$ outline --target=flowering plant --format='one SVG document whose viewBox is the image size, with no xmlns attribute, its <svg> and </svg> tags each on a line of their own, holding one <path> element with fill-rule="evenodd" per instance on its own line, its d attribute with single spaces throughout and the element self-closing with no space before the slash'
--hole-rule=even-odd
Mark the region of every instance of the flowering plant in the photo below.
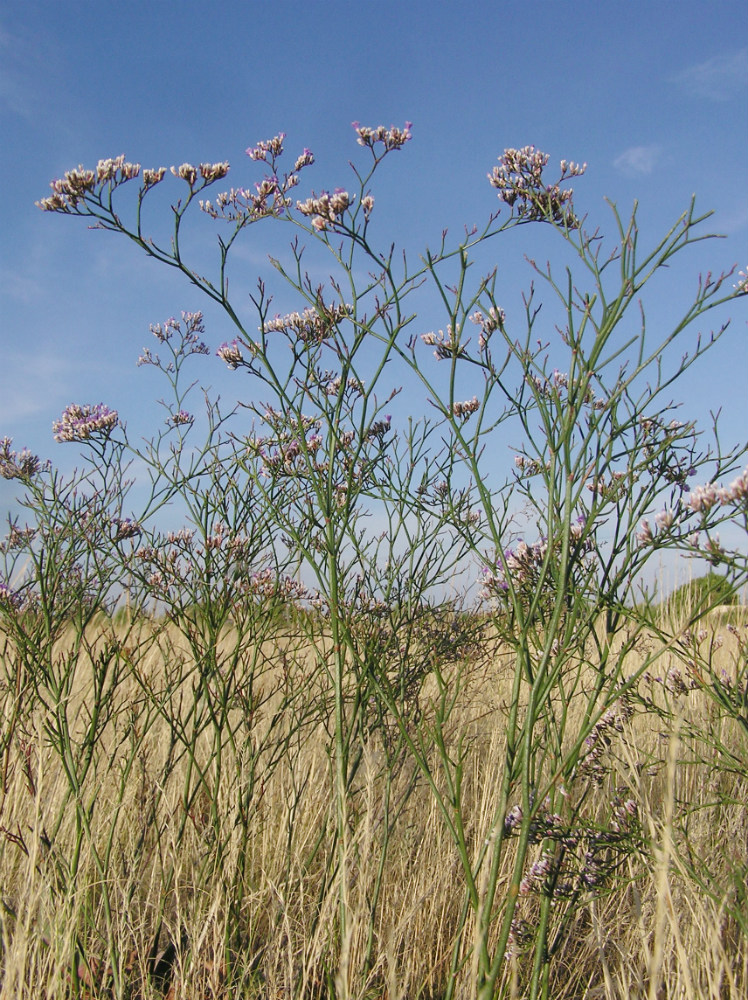
<svg viewBox="0 0 748 1000">
<path fill-rule="evenodd" d="M 143 253 L 177 270 L 221 309 L 231 331 L 214 354 L 235 375 L 250 429 L 208 397 L 201 416 L 183 374 L 211 354 L 202 313 L 190 311 L 151 328 L 159 347 L 145 348 L 137 363 L 164 376 L 173 390 L 161 428 L 145 446 L 133 446 L 117 413 L 102 404 L 69 406 L 54 425 L 55 439 L 82 445 L 85 468 L 70 485 L 37 458 L 3 443 L 0 473 L 24 482 L 37 523 L 14 527 L 4 545 L 7 581 L 0 583 L 0 614 L 18 652 L 18 677 L 28 669 L 76 808 L 72 879 L 86 846 L 98 874 L 87 913 L 103 912 L 111 990 L 124 997 L 128 989 L 110 876 L 116 864 L 126 779 L 105 836 L 94 825 L 95 802 L 86 784 L 133 713 L 122 773 L 149 772 L 150 732 L 163 725 L 167 747 L 140 842 L 132 885 L 160 858 L 157 942 L 182 862 L 165 862 L 163 829 L 193 852 L 192 829 L 210 849 L 193 867 L 225 892 L 222 968 L 238 989 L 272 950 L 252 941 L 250 854 L 265 832 L 265 786 L 288 766 L 288 845 L 310 780 L 301 770 L 315 732 L 322 735 L 331 803 L 315 847 L 272 888 L 278 911 L 261 933 L 293 936 L 290 899 L 313 896 L 306 881 L 322 867 L 310 939 L 292 946 L 281 993 L 319 995 L 315 977 L 325 975 L 340 997 L 362 995 L 378 982 L 387 947 L 380 923 L 395 838 L 409 839 L 407 802 L 422 794 L 442 825 L 460 881 L 460 900 L 449 920 L 451 938 L 438 959 L 443 995 L 550 997 L 571 925 L 655 852 L 642 818 L 646 769 L 629 748 L 644 681 L 660 656 L 689 656 L 689 677 L 725 715 L 739 715 L 741 682 L 722 679 L 661 623 L 639 591 L 644 571 L 663 550 L 725 566 L 736 589 L 748 579 L 745 554 L 718 541 L 717 528 L 747 524 L 745 449 L 703 445 L 693 423 L 675 420 L 667 390 L 726 330 L 666 363 L 694 321 L 746 293 L 744 276 L 728 291 L 727 274 L 703 279 L 678 325 L 651 340 L 645 325 L 621 346 L 627 317 L 658 272 L 699 237 L 694 205 L 650 252 L 641 253 L 635 212 L 627 223 L 614 211 L 618 241 L 606 260 L 569 184 L 587 168 L 562 159 L 555 179 L 547 181 L 550 157 L 531 146 L 505 150 L 487 177 L 500 202 L 483 226 L 413 262 L 376 243 L 375 175 L 385 159 L 410 143 L 413 129 L 354 124 L 355 136 L 366 160 L 350 184 L 292 197 L 315 158 L 307 148 L 284 170 L 284 133 L 247 149 L 250 164 L 266 171 L 256 183 L 206 194 L 231 171 L 226 161 L 144 169 L 121 156 L 67 172 L 38 206 L 129 238 Z M 474 279 L 470 256 L 511 229 L 542 224 L 555 234 L 567 262 L 563 280 L 533 264 L 537 283 L 517 317 L 497 301 L 497 273 Z M 256 282 L 251 325 L 228 291 L 231 250 L 259 223 L 290 226 L 294 236 L 285 259 L 269 261 L 293 298 L 288 312 L 274 314 L 265 277 Z M 509 667 L 494 767 L 486 781 L 479 711 L 458 725 L 458 707 L 477 678 Z M 217 269 L 211 278 L 190 267 L 180 239 L 186 215 L 193 205 L 220 229 Z M 145 213 L 168 183 L 181 186 L 168 246 L 146 234 Z M 126 509 L 128 455 L 150 476 L 151 494 L 139 509 Z M 419 326 L 411 301 L 426 286 L 445 310 L 441 329 Z M 83 681 L 82 650 L 93 685 L 82 736 L 66 709 Z M 301 262 L 308 245 L 332 271 L 324 284 Z M 84 986 L 78 932 L 68 937 L 75 988 Z M 543 291 L 559 309 L 554 334 L 538 316 Z M 138 184 L 134 219 L 121 208 L 121 188 Z M 59 655 L 59 643 L 71 619 L 76 625 L 73 654 Z M 168 504 L 184 513 L 186 524 L 158 528 Z M 496 471 L 509 441 L 515 461 L 504 478 Z M 171 812 L 165 815 L 178 762 L 185 763 Z M 365 794 L 364 771 L 382 792 L 375 807 Z M 107 642 L 92 641 L 88 630 L 97 615 Z M 363 857 L 376 857 L 372 882 L 362 876 Z M 160 676 L 148 664 L 154 649 L 163 655 Z M 117 624 L 115 601 L 128 608 Z"/>
</svg>

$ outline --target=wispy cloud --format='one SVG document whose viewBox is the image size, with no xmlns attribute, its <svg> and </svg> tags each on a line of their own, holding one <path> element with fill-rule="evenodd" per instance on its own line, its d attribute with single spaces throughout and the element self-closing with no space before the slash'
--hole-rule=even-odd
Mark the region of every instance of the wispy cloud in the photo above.
<svg viewBox="0 0 748 1000">
<path fill-rule="evenodd" d="M 0 406 L 0 426 L 4 429 L 9 425 L 16 425 L 23 418 L 34 417 L 47 411 L 65 397 L 71 386 L 75 385 L 77 375 L 74 363 L 60 356 L 35 354 L 32 365 L 18 354 L 6 354 L 7 371 L 14 373 L 12 378 L 3 379 Z"/>
<path fill-rule="evenodd" d="M 748 46 L 735 52 L 718 55 L 706 61 L 687 68 L 672 78 L 674 82 L 695 96 L 717 101 L 727 101 L 748 85 Z"/>
<path fill-rule="evenodd" d="M 652 173 L 656 166 L 660 156 L 661 150 L 658 145 L 643 145 L 629 147 L 616 157 L 613 164 L 616 169 L 627 176 L 644 176 Z"/>
</svg>

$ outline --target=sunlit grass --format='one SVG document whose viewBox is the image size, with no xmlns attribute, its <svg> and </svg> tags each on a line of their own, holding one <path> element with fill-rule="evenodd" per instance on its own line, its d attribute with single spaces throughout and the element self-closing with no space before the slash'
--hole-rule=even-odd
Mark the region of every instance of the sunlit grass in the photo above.
<svg viewBox="0 0 748 1000">
<path fill-rule="evenodd" d="M 443 997 L 464 898 L 458 859 L 422 777 L 404 755 L 394 757 L 377 730 L 366 736 L 350 794 L 349 922 L 345 939 L 337 938 L 336 828 L 324 698 L 318 685 L 320 716 L 292 734 L 285 753 L 265 768 L 262 755 L 255 761 L 249 815 L 242 815 L 242 787 L 249 777 L 237 747 L 225 748 L 220 773 L 216 773 L 212 740 L 197 738 L 192 755 L 175 745 L 173 719 L 157 718 L 140 740 L 149 708 L 143 687 L 171 670 L 163 655 L 174 656 L 180 642 L 163 633 L 144 639 L 143 626 L 112 706 L 111 720 L 100 732 L 94 761 L 80 794 L 88 809 L 90 834 L 71 880 L 70 859 L 76 848 L 75 808 L 59 756 L 49 747 L 47 710 L 30 702 L 5 754 L 0 879 L 2 885 L 3 996 L 24 997 L 74 995 L 97 997 L 113 995 L 112 955 L 118 956 L 121 995 L 142 997 L 331 996 L 336 976 L 347 975 L 352 996 Z M 586 815 L 606 821 L 612 795 L 635 803 L 644 846 L 614 871 L 601 890 L 580 901 L 560 948 L 551 995 L 557 997 L 742 997 L 746 988 L 746 926 L 738 918 L 746 836 L 746 777 L 734 764 L 745 756 L 744 737 L 733 720 L 717 720 L 712 703 L 696 690 L 678 695 L 666 686 L 672 657 L 665 654 L 649 687 L 668 716 L 641 705 L 605 752 L 603 780 L 584 789 Z M 463 806 L 468 848 L 473 855 L 489 830 L 505 749 L 503 734 L 512 675 L 505 651 L 493 641 L 483 656 L 452 667 L 461 692 L 451 719 L 449 753 L 463 753 Z M 273 714 L 273 692 L 291 655 L 304 665 L 315 660 L 297 641 L 287 636 L 262 652 L 267 666 L 267 701 L 246 729 L 248 739 L 259 739 Z M 719 627 L 723 643 L 708 661 L 714 671 L 734 671 L 739 639 Z M 82 660 L 70 706 L 81 719 L 90 691 L 90 664 Z M 464 970 L 457 979 L 457 996 L 471 996 L 470 930 L 463 936 Z M 501 979 L 521 978 L 523 957 L 520 939 Z M 519 919 L 531 927 L 538 902 L 532 895 L 520 900 Z M 498 893 L 508 892 L 513 853 L 506 851 L 498 881 Z M 386 856 L 381 852 L 386 794 L 392 828 Z M 379 881 L 380 902 L 374 926 L 370 926 L 370 899 Z M 92 853 L 112 844 L 103 873 Z M 422 704 L 427 723 L 434 691 L 427 682 Z M 189 716 L 186 702 L 175 689 L 168 700 Z M 108 928 L 103 914 L 102 878 L 112 913 Z M 651 657 L 652 639 L 642 639 L 642 654 Z M 189 780 L 190 765 L 203 771 L 200 781 Z M 191 675 L 184 650 L 187 689 Z"/>
</svg>

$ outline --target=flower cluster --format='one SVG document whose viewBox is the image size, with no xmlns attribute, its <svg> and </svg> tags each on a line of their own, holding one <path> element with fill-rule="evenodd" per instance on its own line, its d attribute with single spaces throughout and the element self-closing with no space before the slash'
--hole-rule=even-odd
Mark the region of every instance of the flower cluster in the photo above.
<svg viewBox="0 0 748 1000">
<path fill-rule="evenodd" d="M 336 397 L 340 395 L 341 391 L 358 396 L 364 395 L 364 384 L 357 378 L 352 376 L 347 379 L 344 387 L 342 377 L 338 374 L 327 371 L 319 375 L 319 383 L 324 389 L 325 395 Z"/>
<path fill-rule="evenodd" d="M 554 369 L 550 376 L 527 374 L 526 379 L 527 384 L 534 388 L 535 392 L 543 398 L 559 398 L 569 395 L 570 385 L 568 374 Z M 597 410 L 604 410 L 606 403 L 602 400 L 596 398 L 590 386 L 586 385 L 583 397 L 581 402 Z M 575 391 L 575 386 L 571 384 L 571 393 Z"/>
<path fill-rule="evenodd" d="M 339 224 L 342 216 L 352 205 L 356 198 L 343 189 L 337 188 L 332 195 L 324 191 L 318 197 L 313 195 L 304 202 L 298 201 L 296 207 L 301 214 L 312 218 L 312 226 L 318 231 L 322 231 Z"/>
<path fill-rule="evenodd" d="M 505 550 L 501 559 L 497 559 L 496 565 L 484 567 L 479 577 L 481 599 L 497 599 L 506 602 L 510 596 L 510 590 L 529 601 L 534 600 L 539 586 L 548 591 L 548 596 L 552 599 L 555 591 L 552 575 L 544 576 L 543 570 L 549 559 L 553 559 L 560 548 L 560 538 L 551 546 L 545 537 L 531 545 L 522 540 L 512 549 Z M 578 553 L 588 553 L 594 546 L 586 517 L 580 516 L 570 525 L 569 538 Z"/>
<path fill-rule="evenodd" d="M 17 610 L 22 606 L 23 600 L 21 594 L 14 590 L 4 582 L 0 582 L 0 608 L 4 608 L 12 610 Z"/>
<path fill-rule="evenodd" d="M 587 490 L 606 502 L 615 502 L 626 495 L 627 487 L 627 473 L 620 471 L 613 471 L 607 479 L 604 475 L 600 475 L 593 478 L 587 484 Z"/>
<path fill-rule="evenodd" d="M 623 732 L 626 724 L 631 718 L 633 714 L 633 706 L 629 698 L 622 696 L 613 707 L 607 710 L 594 726 L 584 742 L 584 747 L 576 771 L 577 776 L 590 778 L 598 785 L 602 783 L 607 772 L 607 768 L 603 764 L 601 759 L 611 745 L 613 733 L 619 734 Z"/>
<path fill-rule="evenodd" d="M 0 441 L 0 476 L 5 479 L 28 479 L 36 475 L 42 467 L 41 460 L 27 449 L 23 449 L 21 453 L 11 450 L 12 438 L 6 437 Z"/>
<path fill-rule="evenodd" d="M 216 205 L 208 200 L 199 200 L 200 209 L 214 219 L 222 219 L 226 221 L 243 222 L 283 214 L 291 203 L 286 196 L 287 191 L 299 182 L 296 174 L 288 175 L 281 180 L 276 174 L 266 176 L 261 182 L 254 183 L 255 193 L 243 188 L 231 189 L 216 196 Z"/>
<path fill-rule="evenodd" d="M 520 475 L 528 477 L 534 476 L 539 474 L 550 467 L 547 465 L 544 466 L 538 459 L 531 459 L 524 455 L 519 454 L 514 457 L 514 463 Z"/>
<path fill-rule="evenodd" d="M 317 306 L 304 309 L 302 313 L 294 312 L 284 316 L 279 315 L 264 324 L 264 332 L 280 332 L 296 341 L 311 344 L 319 343 L 328 337 L 336 325 L 353 313 L 353 307 L 347 304 L 332 305 L 328 306 L 318 300 Z"/>
<path fill-rule="evenodd" d="M 225 342 L 219 347 L 216 353 L 219 358 L 224 361 L 230 370 L 235 370 L 244 363 L 244 357 L 237 339 L 234 339 L 231 343 Z"/>
<path fill-rule="evenodd" d="M 200 209 L 212 218 L 244 224 L 268 216 L 280 216 L 290 207 L 291 201 L 287 196 L 290 189 L 298 184 L 300 171 L 314 162 L 314 156 L 308 148 L 296 159 L 292 171 L 279 177 L 276 171 L 276 160 L 283 154 L 284 132 L 271 139 L 258 142 L 256 146 L 247 148 L 246 152 L 251 160 L 270 164 L 271 172 L 254 185 L 254 192 L 243 188 L 233 188 L 217 195 L 214 203 L 207 200 L 199 200 Z M 220 164 L 213 167 L 225 166 Z"/>
<path fill-rule="evenodd" d="M 496 329 L 503 329 L 506 319 L 505 311 L 497 307 L 490 307 L 486 315 L 481 310 L 477 310 L 468 318 L 476 325 L 480 326 L 481 330 L 479 338 L 479 349 L 484 351 L 487 346 L 491 335 Z"/>
<path fill-rule="evenodd" d="M 202 188 L 224 177 L 228 174 L 230 166 L 227 161 L 215 163 L 201 163 L 196 167 L 189 163 L 184 163 L 179 166 L 173 166 L 169 169 L 173 175 L 186 181 L 191 188 L 195 186 L 198 176 L 203 180 Z"/>
<path fill-rule="evenodd" d="M 140 164 L 135 164 L 127 162 L 123 153 L 119 157 L 99 160 L 96 169 L 96 179 L 99 184 L 105 183 L 110 181 L 116 184 L 139 177 L 140 171 Z"/>
<path fill-rule="evenodd" d="M 658 537 L 668 533 L 675 523 L 676 518 L 674 512 L 668 508 L 664 508 L 655 514 L 655 525 L 658 532 Z M 636 533 L 636 538 L 640 546 L 648 546 L 654 544 L 655 540 L 655 536 L 648 520 L 642 519 L 639 529 Z"/>
<path fill-rule="evenodd" d="M 239 586 L 242 593 L 246 593 L 251 572 L 249 562 L 254 546 L 253 540 L 245 534 L 231 532 L 220 520 L 207 529 L 201 544 L 196 538 L 196 531 L 185 528 L 155 538 L 153 544 L 141 545 L 132 555 L 133 564 L 142 566 L 138 573 L 149 588 L 157 593 L 159 599 L 178 603 L 197 586 L 202 587 L 206 579 L 206 566 L 210 565 L 211 584 L 220 594 L 233 595 Z M 139 526 L 132 521 L 121 522 L 127 533 L 124 537 L 133 537 L 141 532 Z"/>
<path fill-rule="evenodd" d="M 92 405 L 82 405 L 72 404 L 63 411 L 61 419 L 53 423 L 53 431 L 54 439 L 59 442 L 67 442 L 84 441 L 98 434 L 106 438 L 118 424 L 118 413 L 102 403 Z"/>
<path fill-rule="evenodd" d="M 310 592 L 304 584 L 286 575 L 278 576 L 270 567 L 254 573 L 247 580 L 246 589 L 249 593 L 262 598 L 275 598 L 280 597 L 284 602 L 297 603 L 306 600 L 310 597 Z"/>
<path fill-rule="evenodd" d="M 639 421 L 642 434 L 642 443 L 641 448 L 643 456 L 655 476 L 683 490 L 687 488 L 687 479 L 694 474 L 689 446 L 694 440 L 694 427 L 677 420 L 671 420 L 666 424 L 660 416 L 643 418 Z"/>
<path fill-rule="evenodd" d="M 139 536 L 142 532 L 140 525 L 131 518 L 114 519 L 113 524 L 115 533 L 114 538 L 115 542 L 131 539 Z"/>
<path fill-rule="evenodd" d="M 294 476 L 307 471 L 307 462 L 311 461 L 316 471 L 324 471 L 327 467 L 327 463 L 316 463 L 313 458 L 322 446 L 322 437 L 315 433 L 304 439 L 294 438 L 290 440 L 278 442 L 275 446 L 268 450 L 265 439 L 259 438 L 251 442 L 250 448 L 263 462 L 260 474 L 268 477 L 278 475 Z"/>
<path fill-rule="evenodd" d="M 722 506 L 733 504 L 743 504 L 748 498 L 748 466 L 728 487 L 718 487 L 713 483 L 696 486 L 689 495 L 688 504 L 692 511 L 698 513 L 705 513 L 718 504 Z"/>
<path fill-rule="evenodd" d="M 481 587 L 480 598 L 487 599 L 506 595 L 509 590 L 508 578 L 514 587 L 522 587 L 536 582 L 548 550 L 547 540 L 543 539 L 532 545 L 520 540 L 516 548 L 507 550 L 503 554 L 503 563 L 498 561 L 495 567 L 484 567 L 479 579 Z"/>
<path fill-rule="evenodd" d="M 200 337 L 205 331 L 202 311 L 190 312 L 183 311 L 181 322 L 173 317 L 168 318 L 163 324 L 150 325 L 150 331 L 159 343 L 168 344 L 176 333 L 179 338 L 179 345 L 177 349 L 172 349 L 174 356 L 187 357 L 194 354 L 201 355 L 210 355 L 210 350 Z M 153 355 L 149 348 L 144 348 L 137 362 L 138 366 L 150 364 L 161 369 L 162 365 L 158 355 Z M 164 370 L 173 371 L 174 365 L 170 362 Z"/>
<path fill-rule="evenodd" d="M 391 415 L 386 415 L 384 420 L 373 421 L 366 433 L 366 438 L 370 440 L 377 439 L 381 441 L 384 436 L 391 431 Z"/>
<path fill-rule="evenodd" d="M 166 173 L 166 167 L 161 167 L 156 169 L 145 168 L 143 172 L 143 179 L 145 191 L 149 189 L 162 181 Z"/>
<path fill-rule="evenodd" d="M 458 324 L 453 331 L 452 325 L 447 326 L 446 334 L 443 330 L 439 330 L 437 334 L 430 332 L 421 335 L 421 339 L 426 345 L 435 347 L 434 356 L 437 360 L 443 360 L 460 357 L 464 352 L 464 346 L 459 343 L 460 328 Z"/>
<path fill-rule="evenodd" d="M 403 147 L 412 137 L 412 122 L 406 121 L 403 129 L 392 126 L 388 129 L 381 125 L 374 128 L 362 126 L 356 121 L 351 124 L 357 135 L 357 143 L 361 146 L 373 149 L 379 143 L 383 144 L 385 152 Z"/>
<path fill-rule="evenodd" d="M 454 402 L 452 406 L 452 414 L 459 419 L 467 420 L 472 414 L 478 411 L 480 407 L 480 403 L 476 395 L 471 400 L 460 402 Z"/>
<path fill-rule="evenodd" d="M 172 414 L 166 419 L 166 423 L 171 426 L 175 426 L 191 425 L 194 421 L 193 415 L 184 410 L 180 409 L 180 410 Z"/>
<path fill-rule="evenodd" d="M 498 189 L 498 198 L 513 209 L 516 205 L 517 215 L 528 221 L 539 220 L 561 223 L 570 228 L 578 228 L 579 221 L 574 214 L 571 203 L 573 193 L 572 189 L 561 189 L 560 184 L 569 177 L 583 175 L 587 165 L 561 160 L 561 175 L 556 183 L 549 185 L 543 184 L 543 171 L 550 159 L 549 155 L 536 150 L 534 146 L 527 146 L 520 149 L 506 149 L 488 177 L 491 186 Z"/>
<path fill-rule="evenodd" d="M 19 527 L 16 522 L 9 523 L 9 532 L 0 544 L 0 553 L 5 554 L 15 550 L 25 549 L 33 541 L 37 534 L 37 529 L 29 526 Z"/>
<path fill-rule="evenodd" d="M 85 200 L 86 196 L 95 192 L 97 187 L 108 184 L 114 187 L 140 176 L 141 164 L 127 162 L 124 155 L 113 158 L 99 160 L 95 171 L 81 166 L 65 173 L 63 179 L 56 179 L 51 182 L 52 195 L 37 202 L 36 205 L 43 211 L 69 212 L 77 208 L 78 204 Z M 144 174 L 145 186 L 148 188 L 162 179 L 165 173 L 165 167 L 157 170 L 146 170 Z"/>
<path fill-rule="evenodd" d="M 748 267 L 746 267 L 745 271 L 738 271 L 738 280 L 733 286 L 737 294 L 743 295 L 748 294 Z"/>
<path fill-rule="evenodd" d="M 283 153 L 283 141 L 286 137 L 286 133 L 281 133 L 271 139 L 259 141 L 256 146 L 247 148 L 245 152 L 248 157 L 254 161 L 262 161 L 267 162 L 269 157 L 271 161 Z M 311 155 L 310 151 L 304 150 L 305 154 Z"/>
</svg>

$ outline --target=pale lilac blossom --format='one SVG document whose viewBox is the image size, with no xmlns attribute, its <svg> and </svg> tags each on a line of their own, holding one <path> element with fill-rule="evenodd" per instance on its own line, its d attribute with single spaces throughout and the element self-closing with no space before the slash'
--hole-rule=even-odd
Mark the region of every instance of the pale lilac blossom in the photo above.
<svg viewBox="0 0 748 1000">
<path fill-rule="evenodd" d="M 283 141 L 286 137 L 286 133 L 280 133 L 271 139 L 259 141 L 255 147 L 250 147 L 246 149 L 246 155 L 251 159 L 255 161 L 267 161 L 269 156 L 272 159 L 279 156 L 283 153 Z M 306 149 L 305 154 L 310 153 Z"/>
<path fill-rule="evenodd" d="M 72 404 L 63 411 L 61 419 L 53 423 L 53 431 L 54 439 L 59 442 L 72 442 L 89 440 L 94 434 L 108 437 L 111 432 L 119 423 L 117 410 L 111 410 L 103 403 L 89 405 Z"/>
<path fill-rule="evenodd" d="M 350 304 L 326 305 L 320 302 L 316 307 L 309 307 L 300 312 L 294 312 L 284 316 L 278 315 L 264 324 L 264 332 L 279 332 L 291 336 L 304 343 L 316 344 L 327 338 L 341 321 L 350 316 L 354 309 Z"/>
<path fill-rule="evenodd" d="M 42 467 L 40 459 L 26 448 L 19 452 L 11 450 L 12 438 L 6 437 L 0 441 L 0 477 L 8 480 L 15 479 L 27 479 L 36 475 Z"/>
<path fill-rule="evenodd" d="M 235 370 L 244 363 L 244 358 L 238 342 L 235 338 L 231 343 L 225 342 L 219 347 L 216 353 L 219 358 L 224 361 L 230 370 Z"/>
<path fill-rule="evenodd" d="M 403 147 L 412 137 L 412 122 L 406 121 L 403 130 L 393 125 L 388 129 L 381 125 L 374 128 L 362 126 L 356 121 L 351 124 L 358 136 L 357 143 L 361 146 L 373 149 L 379 142 L 383 145 L 386 152 Z"/>
<path fill-rule="evenodd" d="M 435 347 L 434 356 L 437 360 L 444 360 L 454 357 L 458 357 L 464 353 L 464 348 L 459 342 L 460 327 L 458 323 L 453 331 L 453 326 L 448 325 L 446 331 L 439 330 L 437 334 L 431 332 L 420 335 L 424 344 Z"/>
<path fill-rule="evenodd" d="M 480 408 L 480 403 L 476 395 L 471 400 L 453 403 L 452 412 L 455 417 L 466 420 Z"/>
<path fill-rule="evenodd" d="M 337 187 L 331 196 L 328 192 L 322 192 L 319 196 L 313 195 L 304 202 L 298 201 L 296 207 L 301 214 L 312 218 L 312 226 L 319 231 L 326 230 L 330 225 L 334 226 L 340 223 L 341 218 L 345 211 L 353 204 L 355 197 L 343 189 Z"/>
<path fill-rule="evenodd" d="M 6 583 L 0 581 L 0 607 L 4 607 L 14 611 L 19 609 L 23 603 L 23 599 L 20 593 L 13 589 Z"/>
<path fill-rule="evenodd" d="M 182 163 L 179 167 L 173 166 L 170 169 L 173 175 L 186 181 L 190 187 L 193 187 L 197 178 L 197 168 L 189 163 Z"/>
<path fill-rule="evenodd" d="M 194 417 L 189 412 L 180 409 L 169 417 L 166 422 L 173 426 L 179 426 L 191 424 L 194 422 Z"/>
<path fill-rule="evenodd" d="M 543 171 L 551 157 L 532 146 L 527 146 L 520 149 L 506 149 L 493 169 L 488 175 L 489 183 L 498 190 L 499 199 L 515 210 L 518 216 L 529 221 L 538 220 L 562 223 L 571 228 L 578 228 L 579 222 L 571 208 L 572 189 L 561 189 L 560 183 L 571 177 L 583 175 L 587 165 L 561 160 L 561 176 L 555 183 L 548 185 L 543 182 Z"/>
</svg>

